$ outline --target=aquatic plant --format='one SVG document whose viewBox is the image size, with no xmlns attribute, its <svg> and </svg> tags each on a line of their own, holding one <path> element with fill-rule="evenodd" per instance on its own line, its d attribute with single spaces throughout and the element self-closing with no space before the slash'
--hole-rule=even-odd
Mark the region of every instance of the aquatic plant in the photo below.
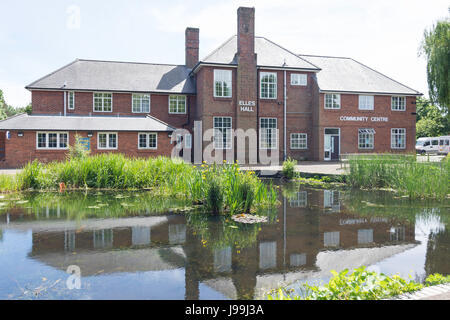
<svg viewBox="0 0 450 320">
<path fill-rule="evenodd" d="M 408 281 L 397 275 L 390 276 L 372 271 L 368 270 L 363 266 L 354 270 L 350 273 L 348 269 L 339 272 L 331 271 L 333 276 L 328 283 L 322 286 L 312 286 L 305 284 L 299 289 L 304 295 L 295 295 L 292 290 L 285 288 L 279 288 L 271 292 L 266 296 L 270 300 L 379 300 L 397 296 L 402 294 L 419 290 L 430 285 L 446 283 L 450 282 L 450 277 L 445 277 L 438 275 L 431 275 L 425 280 L 425 284 L 418 283 L 412 280 Z"/>
<path fill-rule="evenodd" d="M 291 159 L 293 158 L 289 158 L 283 162 L 282 169 L 282 173 L 285 178 L 290 179 L 294 178 L 295 172 L 295 167 L 297 164 L 297 160 Z"/>
<path fill-rule="evenodd" d="M 365 188 L 369 189 L 378 188 L 390 188 L 408 196 L 410 198 L 435 198 L 444 199 L 450 192 L 450 161 L 444 161 L 435 163 L 423 162 L 416 162 L 415 158 L 411 156 L 390 155 L 357 156 L 354 156 L 349 159 L 349 166 L 347 172 L 346 182 L 351 186 L 355 188 Z"/>
<path fill-rule="evenodd" d="M 188 200 L 195 204 L 205 204 L 206 208 L 215 212 L 225 211 L 230 213 L 255 211 L 259 208 L 278 204 L 276 192 L 271 185 L 266 184 L 254 175 L 252 171 L 242 172 L 237 164 L 209 165 L 203 164 L 199 167 L 193 166 L 184 162 L 180 159 L 171 159 L 163 157 L 151 158 L 128 158 L 121 154 L 114 154 L 110 153 L 84 157 L 76 157 L 60 162 L 55 162 L 44 164 L 34 161 L 25 165 L 22 171 L 14 178 L 0 176 L 0 187 L 2 191 L 45 190 L 58 190 L 60 183 L 64 183 L 68 190 L 91 189 L 138 190 L 151 190 L 155 196 Z"/>
</svg>

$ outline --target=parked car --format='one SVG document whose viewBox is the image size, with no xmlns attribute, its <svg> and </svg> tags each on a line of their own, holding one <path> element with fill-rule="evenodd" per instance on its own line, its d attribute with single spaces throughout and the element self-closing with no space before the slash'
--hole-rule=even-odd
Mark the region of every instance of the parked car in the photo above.
<svg viewBox="0 0 450 320">
<path fill-rule="evenodd" d="M 439 137 L 422 137 L 418 139 L 417 139 L 415 148 L 417 153 L 424 155 L 425 154 L 431 154 L 433 153 L 438 154 L 439 150 Z"/>
<path fill-rule="evenodd" d="M 439 137 L 439 143 L 438 154 L 442 154 L 447 155 L 450 151 L 450 136 L 443 136 Z"/>
</svg>

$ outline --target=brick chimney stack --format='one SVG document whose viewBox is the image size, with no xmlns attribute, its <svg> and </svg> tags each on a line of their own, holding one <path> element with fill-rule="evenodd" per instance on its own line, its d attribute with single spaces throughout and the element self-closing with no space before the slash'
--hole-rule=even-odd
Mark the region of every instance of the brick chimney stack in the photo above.
<svg viewBox="0 0 450 320">
<path fill-rule="evenodd" d="M 236 129 L 242 129 L 245 131 L 249 129 L 254 129 L 258 127 L 257 112 L 258 105 L 257 90 L 257 58 L 255 52 L 255 8 L 239 7 L 237 11 L 237 61 L 238 65 L 237 70 L 237 84 L 236 88 L 237 94 L 236 125 Z M 236 149 L 239 154 L 245 158 L 238 159 L 240 163 L 249 163 L 250 158 L 250 154 L 256 154 L 256 143 L 245 142 L 243 146 L 237 146 Z M 250 104 L 254 106 L 250 109 L 246 108 L 241 108 L 240 104 Z"/>
<path fill-rule="evenodd" d="M 187 27 L 185 33 L 185 61 L 186 67 L 190 68 L 191 69 L 198 63 L 199 59 L 199 29 L 197 28 L 193 28 Z"/>
</svg>

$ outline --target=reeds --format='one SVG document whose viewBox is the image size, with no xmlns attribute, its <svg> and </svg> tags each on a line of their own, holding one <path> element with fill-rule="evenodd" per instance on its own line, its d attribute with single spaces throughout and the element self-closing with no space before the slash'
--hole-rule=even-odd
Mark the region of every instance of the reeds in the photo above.
<svg viewBox="0 0 450 320">
<path fill-rule="evenodd" d="M 153 194 L 180 199 L 189 199 L 194 204 L 205 204 L 208 209 L 215 213 L 226 211 L 233 213 L 255 211 L 257 208 L 277 204 L 276 192 L 255 176 L 253 172 L 241 172 L 237 164 L 226 164 L 219 166 L 209 166 L 204 164 L 200 167 L 193 166 L 178 159 L 171 159 L 163 157 L 142 159 L 138 158 L 129 158 L 119 154 L 101 154 L 92 156 L 71 158 L 65 161 L 42 164 L 37 161 L 27 164 L 17 176 L 0 176 L 0 191 L 42 190 L 58 190 L 62 182 L 67 189 L 112 189 L 116 190 L 139 189 L 151 189 Z"/>
<path fill-rule="evenodd" d="M 426 162 L 416 162 L 415 158 L 410 156 L 388 155 L 375 155 L 373 156 L 355 156 L 349 159 L 349 168 L 346 180 L 347 183 L 356 188 L 365 188 L 369 189 L 378 188 L 388 188 L 393 189 L 412 198 L 445 198 L 450 192 L 449 184 L 450 178 L 450 162 L 446 160 L 434 163 Z"/>
</svg>

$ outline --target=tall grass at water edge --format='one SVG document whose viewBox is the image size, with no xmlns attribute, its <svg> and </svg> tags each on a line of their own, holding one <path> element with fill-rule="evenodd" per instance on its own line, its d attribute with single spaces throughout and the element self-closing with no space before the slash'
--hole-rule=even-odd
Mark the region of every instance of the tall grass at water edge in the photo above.
<svg viewBox="0 0 450 320">
<path fill-rule="evenodd" d="M 138 158 L 129 158 L 119 154 L 101 154 L 92 156 L 68 159 L 62 162 L 56 162 L 45 164 L 35 161 L 25 165 L 22 171 L 15 176 L 0 175 L 0 191 L 47 190 L 59 190 L 60 183 L 64 183 L 67 189 L 114 189 L 118 190 L 135 189 L 150 189 L 156 195 L 181 199 L 189 199 L 195 204 L 204 204 L 209 209 L 215 212 L 228 211 L 232 213 L 254 211 L 259 208 L 277 204 L 277 193 L 272 185 L 268 185 L 255 176 L 253 172 L 242 172 L 237 164 L 229 164 L 209 166 L 205 164 L 197 167 L 186 163 L 181 160 L 162 157 L 142 159 Z"/>
<path fill-rule="evenodd" d="M 355 188 L 364 188 L 368 189 L 379 188 L 391 188 L 411 198 L 435 198 L 442 199 L 447 197 L 450 192 L 449 182 L 450 180 L 450 162 L 447 158 L 440 162 L 417 162 L 415 157 L 410 156 L 388 155 L 374 155 L 372 156 L 355 156 L 349 159 L 349 165 L 347 171 L 346 182 Z"/>
</svg>

